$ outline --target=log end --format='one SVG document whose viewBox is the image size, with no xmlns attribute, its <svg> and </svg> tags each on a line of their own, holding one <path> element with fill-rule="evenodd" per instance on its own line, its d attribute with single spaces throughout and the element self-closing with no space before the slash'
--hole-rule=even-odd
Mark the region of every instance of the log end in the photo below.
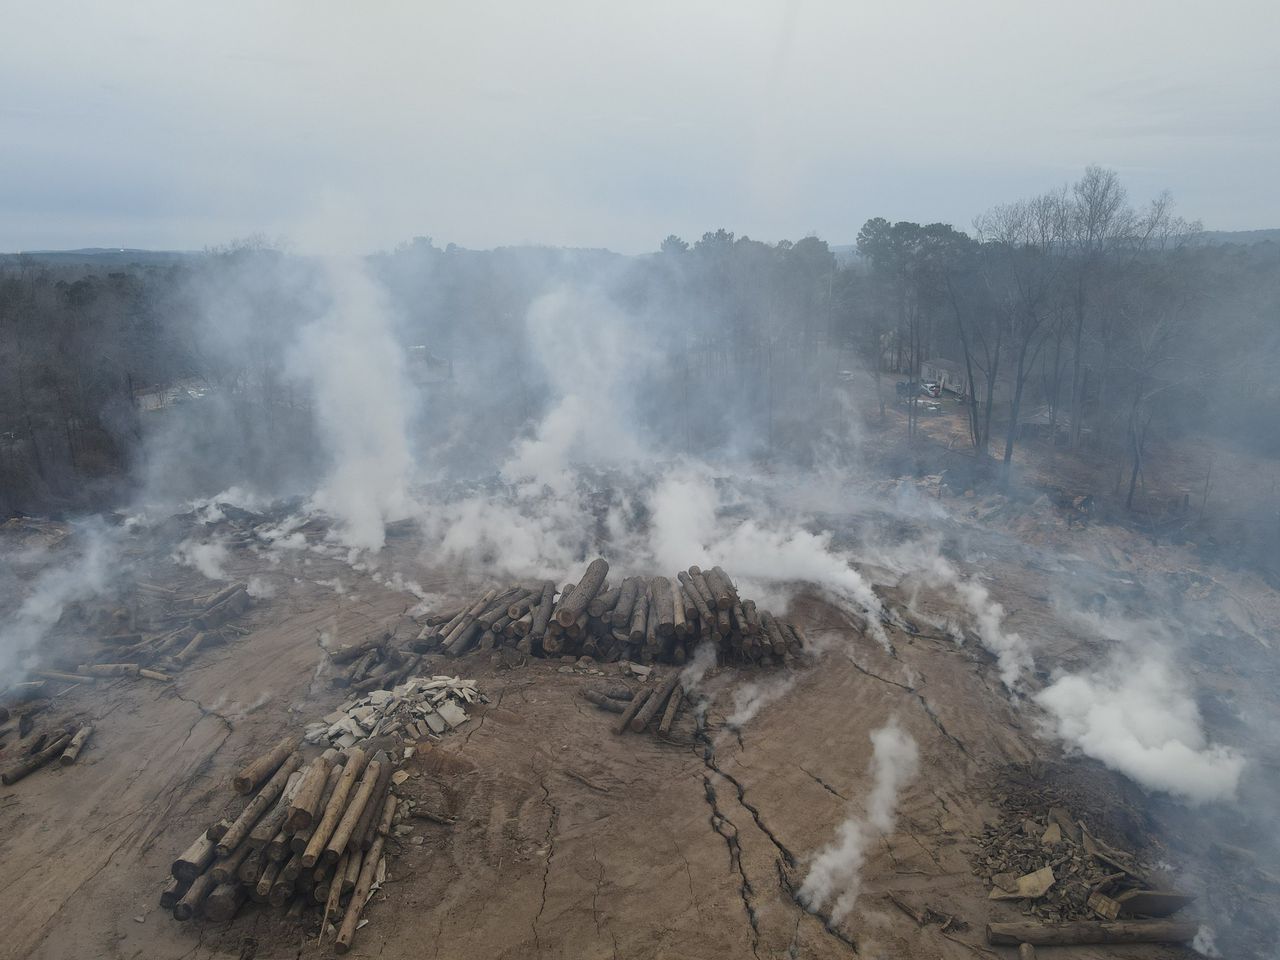
<svg viewBox="0 0 1280 960">
<path fill-rule="evenodd" d="M 244 795 L 251 794 L 254 790 L 254 783 L 248 778 L 238 775 L 233 778 L 232 784 L 235 792 Z"/>
<path fill-rule="evenodd" d="M 574 625 L 577 619 L 577 614 L 562 608 L 556 612 L 555 617 L 556 622 L 562 627 L 566 628 Z"/>
</svg>

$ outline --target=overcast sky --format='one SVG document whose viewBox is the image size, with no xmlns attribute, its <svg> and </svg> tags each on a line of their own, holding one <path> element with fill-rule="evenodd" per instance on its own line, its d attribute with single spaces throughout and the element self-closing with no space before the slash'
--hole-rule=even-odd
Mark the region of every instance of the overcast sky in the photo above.
<svg viewBox="0 0 1280 960">
<path fill-rule="evenodd" d="M 965 227 L 988 206 L 1071 181 L 1090 162 L 1117 168 L 1136 200 L 1169 188 L 1182 214 L 1217 229 L 1280 227 L 1280 0 L 1030 2 L 1021 0 L 695 2 L 524 0 L 501 2 L 76 2 L 0 0 L 0 250 L 110 246 L 195 249 L 257 232 L 289 239 L 297 249 L 383 249 L 417 234 L 476 248 L 526 242 L 645 251 L 673 232 L 691 239 L 719 226 L 769 241 L 815 233 L 835 243 L 850 242 L 868 216 L 946 222 Z"/>
</svg>

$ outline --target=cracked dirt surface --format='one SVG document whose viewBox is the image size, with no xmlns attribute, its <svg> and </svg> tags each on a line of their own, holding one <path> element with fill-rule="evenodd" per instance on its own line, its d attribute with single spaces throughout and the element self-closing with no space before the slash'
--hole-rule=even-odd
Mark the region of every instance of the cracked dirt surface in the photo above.
<svg viewBox="0 0 1280 960">
<path fill-rule="evenodd" d="M 588 706 L 579 691 L 601 679 L 558 672 L 559 663 L 536 661 L 510 668 L 484 653 L 423 668 L 475 677 L 490 700 L 466 727 L 413 761 L 403 792 L 454 823 L 408 820 L 423 842 L 393 841 L 386 885 L 370 905 L 352 954 L 357 957 L 780 958 L 998 956 L 983 941 L 983 925 L 993 910 L 969 863 L 971 839 L 996 812 L 984 802 L 996 773 L 1052 752 L 1002 690 L 989 656 L 943 637 L 892 630 L 892 654 L 851 626 L 848 616 L 817 600 L 803 600 L 794 609 L 821 653 L 794 675 L 789 689 L 736 731 L 725 726 L 732 692 L 745 678 L 765 685 L 783 681 L 782 673 L 718 669 L 705 684 L 713 699 L 703 727 L 685 710 L 668 739 L 613 733 L 614 717 Z M 155 904 L 172 859 L 207 824 L 235 807 L 226 781 L 245 759 L 343 700 L 316 672 L 318 636 L 354 637 L 401 620 L 407 595 L 368 583 L 346 570 L 350 591 L 340 595 L 310 579 L 296 579 L 245 619 L 250 635 L 201 659 L 170 687 L 119 681 L 80 694 L 85 711 L 103 719 L 81 764 L 43 772 L 0 794 L 0 912 L 23 920 L 0 947 L 0 957 L 64 960 L 87 957 L 270 958 L 332 955 L 273 913 L 249 909 L 230 924 L 177 923 Z M 893 717 L 919 743 L 922 774 L 901 794 L 897 828 L 868 851 L 858 907 L 838 925 L 804 908 L 795 896 L 809 862 L 869 794 L 870 732 Z M 1185 956 L 1167 947 L 1066 951 L 1072 958 Z M 910 910 L 957 917 L 968 925 L 950 929 L 911 920 Z M 1078 638 L 1055 640 L 1064 656 L 1079 655 Z M 449 592 L 442 575 L 418 580 Z"/>
</svg>

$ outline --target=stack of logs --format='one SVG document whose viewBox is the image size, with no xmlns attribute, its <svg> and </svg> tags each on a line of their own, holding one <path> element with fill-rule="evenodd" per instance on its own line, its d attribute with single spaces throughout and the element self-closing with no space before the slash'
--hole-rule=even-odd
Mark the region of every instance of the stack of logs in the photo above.
<svg viewBox="0 0 1280 960">
<path fill-rule="evenodd" d="M 694 565 L 674 577 L 629 577 L 613 588 L 607 583 L 608 563 L 603 559 L 592 560 L 578 584 L 568 584 L 558 594 L 553 582 L 523 583 L 489 591 L 472 603 L 426 617 L 426 625 L 411 646 L 420 653 L 439 650 L 453 657 L 473 649 L 488 650 L 505 643 L 534 656 L 586 655 L 607 663 L 626 658 L 642 662 L 684 663 L 698 644 L 711 642 L 721 660 L 771 665 L 789 661 L 802 652 L 805 641 L 799 629 L 740 597 L 730 577 L 718 566 L 705 571 Z"/>
<path fill-rule="evenodd" d="M 358 692 L 392 688 L 409 678 L 420 664 L 421 656 L 407 653 L 390 645 L 393 637 L 390 631 L 383 631 L 359 643 L 331 648 L 326 651 L 331 664 L 343 668 L 333 674 L 330 681 L 333 686 Z"/>
<path fill-rule="evenodd" d="M 12 714 L 9 707 L 0 707 L 0 723 L 7 722 L 14 715 L 18 720 L 19 741 L 16 745 L 16 758 L 7 763 L 0 775 L 0 783 L 10 785 L 19 781 L 59 757 L 61 765 L 70 765 L 76 761 L 93 732 L 93 725 L 87 722 L 68 723 L 49 731 L 33 732 L 30 719 L 33 714 L 26 712 Z M 34 699 L 12 705 L 17 709 L 37 703 Z M 26 743 L 20 741 L 28 738 L 28 734 L 32 734 Z"/>
<path fill-rule="evenodd" d="M 667 737 L 684 701 L 685 692 L 679 681 L 680 673 L 676 671 L 656 685 L 649 685 L 637 693 L 622 685 L 599 689 L 583 690 L 583 696 L 602 710 L 620 715 L 614 731 L 620 735 L 628 731 L 640 733 L 649 728 L 659 736 Z"/>
<path fill-rule="evenodd" d="M 221 821 L 202 833 L 172 864 L 172 876 L 159 901 L 181 922 L 199 915 L 214 921 L 231 920 L 246 900 L 286 909 L 288 915 L 300 917 L 305 909 L 323 910 L 321 933 L 331 917 L 338 926 L 334 947 L 339 954 L 349 950 L 364 907 L 381 875 L 384 844 L 396 812 L 397 798 L 392 791 L 395 760 L 385 752 L 370 754 L 358 746 L 342 751 L 330 749 L 306 763 L 298 752 L 299 738 L 288 737 L 244 768 L 232 781 L 236 793 L 253 796 L 235 821 Z"/>
</svg>

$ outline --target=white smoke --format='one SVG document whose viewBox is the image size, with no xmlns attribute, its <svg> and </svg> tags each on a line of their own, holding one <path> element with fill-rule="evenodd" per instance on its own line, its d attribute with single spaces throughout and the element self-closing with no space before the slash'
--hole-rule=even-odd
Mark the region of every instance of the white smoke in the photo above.
<svg viewBox="0 0 1280 960">
<path fill-rule="evenodd" d="M 1150 789 L 1168 793 L 1196 804 L 1233 799 L 1246 761 L 1236 750 L 1207 741 L 1198 707 L 1178 673 L 1154 652 L 1142 657 L 1117 656 L 1099 670 L 1060 676 L 1034 698 L 1051 716 L 1054 733 L 1083 752 Z"/>
<path fill-rule="evenodd" d="M 915 777 L 918 767 L 918 749 L 914 739 L 898 727 L 896 718 L 870 734 L 874 749 L 869 769 L 874 783 L 863 816 L 852 815 L 837 828 L 836 837 L 813 861 L 798 893 L 800 901 L 810 910 L 819 911 L 830 902 L 829 917 L 831 923 L 837 923 L 851 911 L 860 893 L 862 868 L 867 850 L 876 839 L 891 832 L 896 821 L 897 800 L 902 787 Z"/>
<path fill-rule="evenodd" d="M 413 465 L 408 434 L 411 394 L 405 375 L 402 346 L 396 340 L 383 290 L 369 278 L 362 264 L 357 260 L 331 259 L 324 264 L 332 303 L 323 316 L 303 328 L 289 359 L 292 374 L 310 386 L 321 440 L 330 458 L 329 469 L 313 498 L 313 504 L 336 519 L 335 535 L 343 545 L 360 550 L 381 550 L 385 539 L 385 523 L 406 517 L 412 509 L 408 486 Z"/>
<path fill-rule="evenodd" d="M 764 682 L 749 681 L 738 686 L 732 693 L 733 710 L 726 720 L 726 725 L 732 729 L 739 729 L 757 715 L 761 709 L 781 698 L 795 685 L 797 678 L 795 674 L 789 673 L 780 678 Z"/>
<path fill-rule="evenodd" d="M 173 558 L 176 562 L 195 569 L 208 579 L 215 580 L 227 580 L 226 565 L 231 557 L 225 543 L 216 539 L 203 542 L 189 539 L 184 541 L 176 548 Z"/>
</svg>

